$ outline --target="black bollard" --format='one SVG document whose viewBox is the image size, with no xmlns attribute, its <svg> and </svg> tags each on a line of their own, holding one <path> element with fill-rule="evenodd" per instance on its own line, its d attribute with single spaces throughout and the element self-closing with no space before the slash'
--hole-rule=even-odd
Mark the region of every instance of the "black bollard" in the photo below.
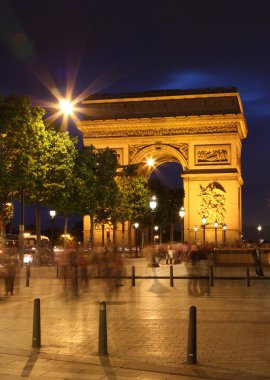
<svg viewBox="0 0 270 380">
<path fill-rule="evenodd" d="M 249 267 L 247 264 L 246 269 L 246 283 L 247 287 L 250 287 L 250 274 Z"/>
<path fill-rule="evenodd" d="M 170 269 L 170 286 L 173 287 L 174 285 L 173 271 L 173 267 L 171 264 Z"/>
<path fill-rule="evenodd" d="M 107 355 L 108 355 L 107 346 L 107 328 L 106 309 L 106 303 L 105 301 L 101 301 L 99 305 L 99 338 L 98 355 L 102 356 Z"/>
<path fill-rule="evenodd" d="M 187 364 L 196 364 L 197 362 L 197 352 L 196 331 L 196 307 L 192 305 L 189 309 L 189 320 L 188 333 L 187 354 Z"/>
<path fill-rule="evenodd" d="M 30 264 L 27 264 L 26 267 L 26 287 L 29 287 L 29 283 L 30 273 Z"/>
<path fill-rule="evenodd" d="M 59 278 L 59 266 L 57 262 L 56 271 L 56 277 Z"/>
<path fill-rule="evenodd" d="M 132 266 L 132 286 L 135 286 L 135 266 Z"/>
<path fill-rule="evenodd" d="M 211 265 L 209 269 L 210 282 L 210 286 L 213 287 L 214 285 L 214 278 L 213 265 Z"/>
<path fill-rule="evenodd" d="M 33 324 L 33 332 L 32 343 L 32 347 L 36 348 L 40 348 L 41 346 L 41 333 L 40 314 L 40 300 L 41 299 L 38 298 L 34 299 L 34 305 Z"/>
</svg>

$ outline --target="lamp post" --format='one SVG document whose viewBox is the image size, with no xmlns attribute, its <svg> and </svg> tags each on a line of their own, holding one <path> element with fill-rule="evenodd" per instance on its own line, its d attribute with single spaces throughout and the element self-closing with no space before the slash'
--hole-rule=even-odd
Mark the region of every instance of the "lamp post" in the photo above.
<svg viewBox="0 0 270 380">
<path fill-rule="evenodd" d="M 149 203 L 149 204 L 151 211 L 151 244 L 154 244 L 154 213 L 156 209 L 157 205 L 157 200 L 155 194 L 151 199 Z"/>
<path fill-rule="evenodd" d="M 54 210 L 50 210 L 49 212 L 51 219 L 52 223 L 51 228 L 51 238 L 52 250 L 53 252 L 54 242 L 54 222 L 56 214 L 56 211 Z"/>
<path fill-rule="evenodd" d="M 181 219 L 181 242 L 184 243 L 184 222 L 185 210 L 183 206 L 180 208 L 179 215 Z"/>
<path fill-rule="evenodd" d="M 154 227 L 155 234 L 154 237 L 154 242 L 156 245 L 156 240 L 160 239 L 159 238 L 158 232 L 159 228 L 156 224 Z"/>
<path fill-rule="evenodd" d="M 203 214 L 203 216 L 201 220 L 202 224 L 203 238 L 203 246 L 205 246 L 205 230 L 207 219 Z"/>
<path fill-rule="evenodd" d="M 223 231 L 223 246 L 227 245 L 226 244 L 226 233 L 227 225 L 225 224 L 224 223 L 222 227 Z"/>
<path fill-rule="evenodd" d="M 197 242 L 197 234 L 198 228 L 195 224 L 194 229 L 194 236 L 195 234 L 194 238 L 196 244 Z"/>
<path fill-rule="evenodd" d="M 261 241 L 261 235 L 262 227 L 260 223 L 257 227 L 258 233 L 258 240 L 260 244 Z"/>
<path fill-rule="evenodd" d="M 214 222 L 215 236 L 215 246 L 217 249 L 217 234 L 218 222 L 216 221 Z"/>
<path fill-rule="evenodd" d="M 138 247 L 137 236 L 137 232 L 139 225 L 139 223 L 137 222 L 134 223 L 135 233 L 135 257 L 138 257 Z"/>
</svg>

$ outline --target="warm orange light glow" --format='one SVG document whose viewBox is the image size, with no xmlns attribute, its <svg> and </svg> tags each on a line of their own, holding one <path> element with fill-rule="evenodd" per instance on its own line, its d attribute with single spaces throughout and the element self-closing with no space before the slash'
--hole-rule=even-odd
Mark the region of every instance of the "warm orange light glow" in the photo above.
<svg viewBox="0 0 270 380">
<path fill-rule="evenodd" d="M 64 99 L 62 99 L 59 104 L 61 111 L 66 115 L 71 115 L 73 112 L 73 107 L 72 103 L 68 100 Z"/>
<path fill-rule="evenodd" d="M 151 167 L 154 166 L 155 161 L 154 160 L 153 158 L 148 158 L 147 161 L 147 165 Z"/>
</svg>

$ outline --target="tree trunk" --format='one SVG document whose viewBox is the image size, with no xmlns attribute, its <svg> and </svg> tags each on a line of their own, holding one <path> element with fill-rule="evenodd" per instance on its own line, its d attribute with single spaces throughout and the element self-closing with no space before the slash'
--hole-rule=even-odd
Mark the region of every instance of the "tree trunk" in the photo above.
<svg viewBox="0 0 270 380">
<path fill-rule="evenodd" d="M 101 228 L 102 226 L 102 247 L 104 247 L 104 225 L 103 222 Z"/>
<path fill-rule="evenodd" d="M 67 241 L 68 225 L 68 217 L 69 216 L 65 215 L 64 220 L 64 247 L 66 250 L 67 246 Z"/>
<path fill-rule="evenodd" d="M 94 214 L 91 214 L 90 217 L 90 231 L 89 246 L 92 247 L 94 242 Z"/>
<path fill-rule="evenodd" d="M 125 251 L 125 222 L 122 222 L 122 255 L 124 255 Z"/>
<path fill-rule="evenodd" d="M 2 254 L 5 254 L 6 242 L 6 222 L 5 224 L 4 220 L 0 220 L 1 237 L 2 249 Z"/>
<path fill-rule="evenodd" d="M 170 241 L 173 242 L 174 240 L 174 225 L 172 222 L 170 225 Z"/>
<path fill-rule="evenodd" d="M 35 206 L 36 214 L 36 231 L 37 239 L 36 256 L 35 258 L 36 264 L 40 264 L 41 252 L 41 226 L 40 209 L 40 205 L 38 202 Z"/>
<path fill-rule="evenodd" d="M 130 255 L 131 255 L 132 241 L 131 232 L 132 234 L 132 226 L 130 220 L 128 223 L 128 243 Z"/>
</svg>

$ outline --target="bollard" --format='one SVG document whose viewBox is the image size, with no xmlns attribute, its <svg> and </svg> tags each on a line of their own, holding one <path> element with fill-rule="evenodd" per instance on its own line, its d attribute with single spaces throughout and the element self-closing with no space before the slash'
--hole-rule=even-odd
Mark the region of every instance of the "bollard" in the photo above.
<svg viewBox="0 0 270 380">
<path fill-rule="evenodd" d="M 187 364 L 196 364 L 197 362 L 197 352 L 196 331 L 196 307 L 192 305 L 189 309 L 189 321 L 188 332 L 187 353 Z"/>
<path fill-rule="evenodd" d="M 107 329 L 106 310 L 106 303 L 105 301 L 101 301 L 99 305 L 99 338 L 98 355 L 102 356 L 104 355 L 108 355 L 107 348 Z"/>
<path fill-rule="evenodd" d="M 32 343 L 32 347 L 36 348 L 40 348 L 41 346 L 41 334 L 40 315 L 40 300 L 41 299 L 38 298 L 34 299 L 34 305 L 33 324 L 33 332 Z"/>
<path fill-rule="evenodd" d="M 26 267 L 26 287 L 29 287 L 29 283 L 30 273 L 30 264 L 27 264 Z"/>
<path fill-rule="evenodd" d="M 173 267 L 171 264 L 170 269 L 170 286 L 173 287 L 174 285 L 173 271 Z"/>
<path fill-rule="evenodd" d="M 168 257 L 166 255 L 166 264 L 168 264 Z"/>
<path fill-rule="evenodd" d="M 56 271 L 56 277 L 59 278 L 59 266 L 57 262 Z"/>
<path fill-rule="evenodd" d="M 213 265 L 211 265 L 209 269 L 210 285 L 212 288 L 214 285 L 214 276 L 213 269 Z"/>
<path fill-rule="evenodd" d="M 250 274 L 249 267 L 247 264 L 246 269 L 246 283 L 247 287 L 250 287 Z"/>
<path fill-rule="evenodd" d="M 135 286 L 135 266 L 132 266 L 132 286 Z"/>
</svg>

